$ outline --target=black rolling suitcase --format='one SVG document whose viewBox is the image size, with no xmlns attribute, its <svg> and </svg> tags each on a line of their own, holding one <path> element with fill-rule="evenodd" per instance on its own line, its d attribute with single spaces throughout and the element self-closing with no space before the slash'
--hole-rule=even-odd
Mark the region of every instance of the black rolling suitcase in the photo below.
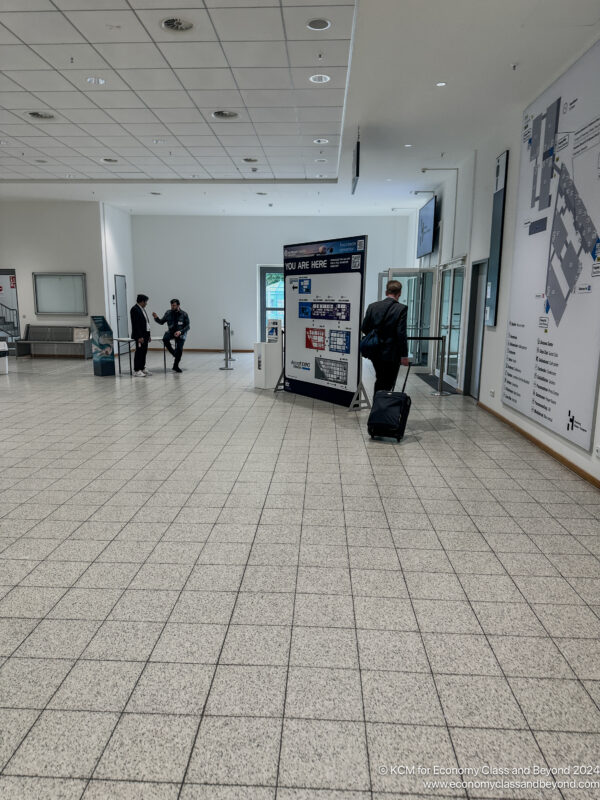
<svg viewBox="0 0 600 800">
<path fill-rule="evenodd" d="M 367 428 L 371 438 L 378 436 L 382 437 L 395 438 L 399 441 L 403 438 L 411 405 L 411 398 L 404 391 L 410 370 L 410 363 L 409 365 L 401 392 L 387 391 L 379 391 L 375 394 L 371 411 L 369 416 Z"/>
</svg>

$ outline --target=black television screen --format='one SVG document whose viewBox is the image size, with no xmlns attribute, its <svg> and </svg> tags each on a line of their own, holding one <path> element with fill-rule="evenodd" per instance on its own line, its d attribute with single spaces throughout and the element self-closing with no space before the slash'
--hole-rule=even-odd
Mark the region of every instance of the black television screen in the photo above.
<svg viewBox="0 0 600 800">
<path fill-rule="evenodd" d="M 419 211 L 418 220 L 417 243 L 417 259 L 433 252 L 434 246 L 435 218 L 436 214 L 436 198 L 434 195 Z"/>
<path fill-rule="evenodd" d="M 355 193 L 359 178 L 360 174 L 360 141 L 357 141 L 355 147 L 353 155 L 353 172 L 351 194 Z"/>
</svg>

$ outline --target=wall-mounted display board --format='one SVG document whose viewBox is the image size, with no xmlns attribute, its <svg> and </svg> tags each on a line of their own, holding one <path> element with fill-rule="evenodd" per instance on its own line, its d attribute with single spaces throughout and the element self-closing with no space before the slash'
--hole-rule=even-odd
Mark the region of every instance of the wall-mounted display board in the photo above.
<svg viewBox="0 0 600 800">
<path fill-rule="evenodd" d="M 586 450 L 591 450 L 598 380 L 600 329 L 600 124 L 600 42 L 595 45 L 525 111 L 523 122 L 514 259 L 509 312 L 502 401 Z"/>
<path fill-rule="evenodd" d="M 86 281 L 85 273 L 33 273 L 35 308 L 35 314 L 50 314 L 68 316 L 87 316 Z"/>
<path fill-rule="evenodd" d="M 285 367 L 284 390 L 343 405 L 349 406 L 360 382 L 360 363 L 359 344 L 363 305 L 367 236 L 340 239 L 284 246 L 285 316 Z"/>
<path fill-rule="evenodd" d="M 496 325 L 498 298 L 498 289 L 502 251 L 507 172 L 508 168 L 508 151 L 504 151 L 496 160 L 496 166 L 493 203 L 492 220 L 486 291 L 485 311 L 484 324 L 491 327 Z"/>
</svg>

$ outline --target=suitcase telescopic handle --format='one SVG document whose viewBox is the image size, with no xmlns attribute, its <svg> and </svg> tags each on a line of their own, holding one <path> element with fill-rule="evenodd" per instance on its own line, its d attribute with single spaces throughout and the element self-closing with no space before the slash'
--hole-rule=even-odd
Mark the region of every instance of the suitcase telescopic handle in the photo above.
<svg viewBox="0 0 600 800">
<path fill-rule="evenodd" d="M 406 391 L 405 390 L 408 378 L 412 364 L 409 360 L 407 372 L 405 377 L 402 389 L 402 392 Z"/>
</svg>

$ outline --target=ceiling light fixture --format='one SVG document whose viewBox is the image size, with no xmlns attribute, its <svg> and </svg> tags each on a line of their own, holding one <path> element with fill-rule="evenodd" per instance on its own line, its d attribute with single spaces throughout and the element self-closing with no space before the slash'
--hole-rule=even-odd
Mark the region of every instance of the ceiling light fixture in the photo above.
<svg viewBox="0 0 600 800">
<path fill-rule="evenodd" d="M 153 196 L 159 196 L 163 193 L 152 191 L 149 194 Z"/>
<path fill-rule="evenodd" d="M 410 144 L 404 144 L 404 147 L 406 148 L 410 148 L 414 145 Z"/>
<path fill-rule="evenodd" d="M 328 159 L 324 158 L 317 158 L 316 160 L 315 158 L 315 163 L 328 163 Z"/>
<path fill-rule="evenodd" d="M 109 164 L 118 163 L 118 159 L 111 157 L 104 157 L 100 159 L 102 163 L 103 163 Z"/>
<path fill-rule="evenodd" d="M 229 110 L 217 110 L 212 113 L 212 117 L 219 120 L 231 120 L 236 118 L 239 116 L 238 112 L 233 111 Z"/>
<path fill-rule="evenodd" d="M 44 164 L 49 163 L 45 160 L 41 159 L 36 159 L 35 162 L 37 163 Z"/>
<path fill-rule="evenodd" d="M 153 144 L 157 145 L 160 144 L 165 144 L 167 140 L 156 138 L 153 139 Z"/>
<path fill-rule="evenodd" d="M 309 77 L 309 81 L 316 84 L 321 84 L 329 82 L 331 79 L 329 75 L 323 74 L 316 74 Z"/>
<path fill-rule="evenodd" d="M 267 192 L 257 192 L 255 193 L 259 196 L 267 196 Z"/>
<path fill-rule="evenodd" d="M 321 31 L 329 29 L 331 26 L 331 21 L 325 18 L 313 18 L 306 23 L 306 27 L 311 30 L 316 31 Z"/>
<path fill-rule="evenodd" d="M 448 84 L 444 81 L 439 81 L 441 82 L 437 82 L 436 85 L 438 87 L 443 87 L 447 85 Z"/>
<path fill-rule="evenodd" d="M 314 143 L 319 145 L 324 144 L 322 145 L 330 143 L 329 142 L 329 140 L 325 138 L 317 138 L 313 140 Z"/>
<path fill-rule="evenodd" d="M 165 18 L 161 23 L 161 28 L 177 33 L 189 31 L 193 28 L 193 23 L 178 17 Z"/>
<path fill-rule="evenodd" d="M 94 85 L 104 85 L 106 82 L 104 78 L 95 76 L 90 76 L 86 78 L 86 82 L 89 84 Z"/>
<path fill-rule="evenodd" d="M 258 159 L 257 158 L 249 157 L 244 157 L 243 160 L 246 163 L 258 163 Z"/>
<path fill-rule="evenodd" d="M 31 112 L 27 112 L 28 116 L 34 119 L 41 120 L 46 120 L 55 119 L 54 115 L 50 112 L 42 111 L 33 111 Z"/>
</svg>

